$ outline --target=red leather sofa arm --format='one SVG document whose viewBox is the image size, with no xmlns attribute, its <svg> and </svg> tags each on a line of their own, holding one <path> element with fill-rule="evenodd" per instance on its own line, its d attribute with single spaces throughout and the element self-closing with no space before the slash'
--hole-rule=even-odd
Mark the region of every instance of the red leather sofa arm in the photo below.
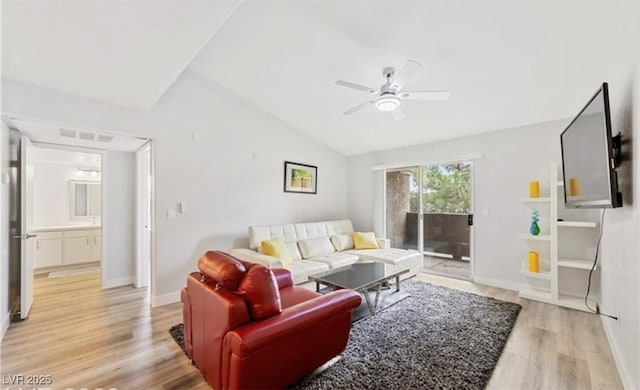
<svg viewBox="0 0 640 390">
<path fill-rule="evenodd" d="M 278 286 L 280 290 L 286 287 L 293 286 L 293 280 L 290 271 L 286 269 L 282 268 L 273 268 L 271 270 L 277 280 Z"/>
<path fill-rule="evenodd" d="M 281 314 L 262 321 L 250 323 L 227 333 L 224 340 L 224 351 L 232 353 L 239 357 L 243 357 L 274 343 L 279 343 L 291 336 L 316 325 L 327 319 L 358 307 L 362 301 L 360 295 L 354 291 L 345 289 L 336 291 L 301 303 L 284 310 Z"/>
</svg>

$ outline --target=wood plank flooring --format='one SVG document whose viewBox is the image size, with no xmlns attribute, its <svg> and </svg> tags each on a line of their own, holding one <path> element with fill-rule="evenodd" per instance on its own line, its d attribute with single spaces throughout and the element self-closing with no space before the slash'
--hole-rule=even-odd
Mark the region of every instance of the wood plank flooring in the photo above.
<svg viewBox="0 0 640 390">
<path fill-rule="evenodd" d="M 53 379 L 52 389 L 82 388 L 153 389 L 209 389 L 203 378 L 171 338 L 168 332 L 169 327 L 182 321 L 182 308 L 180 303 L 150 309 L 147 290 L 124 287 L 100 291 L 98 274 L 82 274 L 59 278 L 36 277 L 35 302 L 27 321 L 12 324 L 0 346 L 0 366 L 5 382 L 9 375 L 51 375 Z M 488 389 L 618 389 L 622 387 L 599 319 L 593 315 L 518 298 L 515 292 L 479 285 L 464 281 L 420 274 L 415 279 L 506 300 L 522 303 L 523 308 L 509 341 L 488 385 Z M 5 383 L 1 387 L 12 387 Z"/>
</svg>

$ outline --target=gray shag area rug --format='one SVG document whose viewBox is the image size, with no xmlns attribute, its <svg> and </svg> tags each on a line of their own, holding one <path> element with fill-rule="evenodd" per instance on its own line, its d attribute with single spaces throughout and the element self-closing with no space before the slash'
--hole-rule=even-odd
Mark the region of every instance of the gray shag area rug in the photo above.
<svg viewBox="0 0 640 390">
<path fill-rule="evenodd" d="M 317 375 L 308 377 L 291 388 L 296 389 L 328 390 L 393 389 L 483 389 L 491 376 L 521 309 L 521 305 L 407 279 L 401 283 L 401 290 L 412 295 L 372 317 L 363 319 L 353 324 L 348 344 L 340 359 Z M 182 323 L 171 327 L 170 333 L 183 350 Z"/>
<path fill-rule="evenodd" d="M 410 293 L 410 297 L 370 317 L 354 323 L 348 345 L 341 359 L 316 376 L 308 378 L 296 385 L 293 389 L 354 389 L 483 389 L 491 376 L 521 309 L 520 305 L 416 281 L 409 280 L 401 282 L 401 290 Z"/>
</svg>

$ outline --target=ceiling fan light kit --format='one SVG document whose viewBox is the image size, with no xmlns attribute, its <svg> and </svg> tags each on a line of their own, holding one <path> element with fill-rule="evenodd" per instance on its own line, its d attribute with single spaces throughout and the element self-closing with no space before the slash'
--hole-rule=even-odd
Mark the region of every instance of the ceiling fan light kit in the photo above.
<svg viewBox="0 0 640 390">
<path fill-rule="evenodd" d="M 382 73 L 387 81 L 378 89 L 372 88 L 349 82 L 340 80 L 336 81 L 336 84 L 372 94 L 378 95 L 375 99 L 360 104 L 344 112 L 343 115 L 350 115 L 372 104 L 380 111 L 385 112 L 392 112 L 393 118 L 397 121 L 404 119 L 405 115 L 400 108 L 402 100 L 447 101 L 450 97 L 451 91 L 425 91 L 405 92 L 401 91 L 405 84 L 422 66 L 418 61 L 409 60 L 405 66 L 398 73 L 393 67 L 388 67 L 384 68 Z"/>
<path fill-rule="evenodd" d="M 393 94 L 386 94 L 388 95 L 383 95 L 376 100 L 375 101 L 375 107 L 380 111 L 387 112 L 392 111 L 399 107 L 400 103 L 400 99 Z"/>
</svg>

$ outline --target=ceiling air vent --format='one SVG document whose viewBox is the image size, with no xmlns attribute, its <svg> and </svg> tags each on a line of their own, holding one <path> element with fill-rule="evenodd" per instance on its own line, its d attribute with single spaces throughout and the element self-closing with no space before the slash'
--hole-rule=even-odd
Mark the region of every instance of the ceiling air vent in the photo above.
<svg viewBox="0 0 640 390">
<path fill-rule="evenodd" d="M 95 139 L 99 142 L 110 142 L 113 138 L 113 136 L 102 135 L 98 135 L 97 139 Z"/>
<path fill-rule="evenodd" d="M 75 138 L 76 136 L 76 132 L 77 131 L 68 129 L 60 128 L 59 131 L 60 131 L 60 135 L 64 137 Z"/>
<path fill-rule="evenodd" d="M 93 141 L 95 138 L 96 134 L 87 132 L 80 132 L 79 134 L 79 138 L 83 140 Z"/>
</svg>

